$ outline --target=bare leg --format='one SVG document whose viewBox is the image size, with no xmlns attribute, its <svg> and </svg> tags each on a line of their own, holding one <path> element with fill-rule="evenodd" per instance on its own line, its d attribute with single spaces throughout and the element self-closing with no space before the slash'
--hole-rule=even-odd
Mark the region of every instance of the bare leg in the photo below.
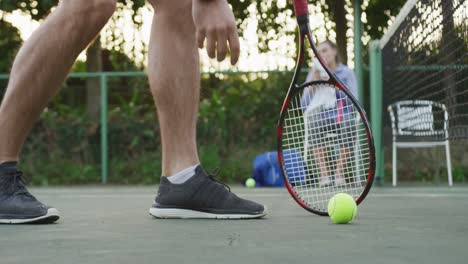
<svg viewBox="0 0 468 264">
<path fill-rule="evenodd" d="M 339 153 L 337 162 L 337 166 L 335 178 L 335 182 L 337 185 L 341 185 L 346 183 L 345 180 L 345 173 L 346 165 L 349 154 L 349 148 L 345 147 L 341 147 Z"/>
<path fill-rule="evenodd" d="M 318 163 L 320 174 L 319 184 L 321 185 L 325 185 L 329 183 L 330 181 L 330 173 L 327 165 L 328 163 L 326 157 L 325 158 L 323 147 L 317 147 L 314 152 L 314 154 Z"/>
<path fill-rule="evenodd" d="M 34 33 L 20 50 L 13 65 L 10 79 L 4 99 L 0 108 L 0 162 L 11 161 L 18 161 L 22 146 L 33 124 L 38 118 L 42 110 L 59 89 L 78 55 L 99 32 L 115 10 L 115 0 L 62 0 L 58 7 Z"/>
<path fill-rule="evenodd" d="M 228 32 L 236 34 L 232 35 L 237 40 L 237 33 L 233 16 L 226 0 L 214 0 L 210 1 L 198 0 L 150 0 L 155 10 L 149 50 L 149 79 L 151 88 L 157 108 L 161 132 L 163 157 L 162 162 L 162 175 L 172 177 L 162 177 L 157 196 L 150 210 L 150 214 L 158 218 L 216 218 L 225 219 L 260 218 L 266 214 L 265 207 L 257 203 L 237 197 L 222 184 L 211 178 L 202 168 L 197 166 L 193 175 L 189 175 L 193 180 L 173 184 L 170 179 L 179 176 L 187 169 L 199 163 L 196 141 L 196 127 L 200 87 L 199 61 L 196 38 L 196 31 L 201 45 L 204 38 L 203 34 L 207 33 L 207 52 L 213 56 L 213 51 L 217 50 L 218 59 L 222 60 L 225 56 Z M 233 64 L 238 59 L 231 57 Z"/>
<path fill-rule="evenodd" d="M 149 81 L 157 109 L 162 139 L 162 175 L 169 176 L 199 162 L 196 141 L 196 127 L 200 88 L 199 56 L 195 38 L 195 28 L 192 17 L 191 10 L 192 0 L 180 0 L 176 1 L 166 0 L 151 1 L 155 11 L 152 28 L 149 51 Z"/>
</svg>

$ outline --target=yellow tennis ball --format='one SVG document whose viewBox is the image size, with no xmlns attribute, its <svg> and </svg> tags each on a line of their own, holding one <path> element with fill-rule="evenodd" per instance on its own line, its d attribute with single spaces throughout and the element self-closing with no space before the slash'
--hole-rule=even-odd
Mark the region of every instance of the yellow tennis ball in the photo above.
<svg viewBox="0 0 468 264">
<path fill-rule="evenodd" d="M 355 201 L 351 195 L 344 193 L 338 193 L 331 198 L 328 204 L 328 213 L 332 221 L 337 224 L 345 224 L 351 222 L 355 218 L 357 211 L 357 206 Z"/>
<path fill-rule="evenodd" d="M 255 180 L 252 178 L 248 178 L 250 179 L 247 179 L 245 183 L 246 187 L 250 188 L 254 188 L 256 184 Z"/>
</svg>

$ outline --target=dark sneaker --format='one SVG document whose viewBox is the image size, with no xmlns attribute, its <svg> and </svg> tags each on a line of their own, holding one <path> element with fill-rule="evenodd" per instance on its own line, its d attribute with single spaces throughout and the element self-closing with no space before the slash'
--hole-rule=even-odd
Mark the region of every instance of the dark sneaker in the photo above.
<svg viewBox="0 0 468 264">
<path fill-rule="evenodd" d="M 46 206 L 37 200 L 34 196 L 30 194 L 26 188 L 22 172 L 18 170 L 16 166 L 11 166 L 11 168 L 3 169 L 0 175 L 0 224 L 43 224 L 55 222 L 59 219 L 59 213 L 57 209 Z"/>
<path fill-rule="evenodd" d="M 151 215 L 158 218 L 201 218 L 224 219 L 245 219 L 260 218 L 266 215 L 266 210 L 264 206 L 254 202 L 240 198 L 230 191 L 228 186 L 215 180 L 213 176 L 206 173 L 201 166 L 197 166 L 195 175 L 182 184 L 173 184 L 165 177 L 161 177 L 161 181 L 155 202 L 150 210 Z"/>
</svg>

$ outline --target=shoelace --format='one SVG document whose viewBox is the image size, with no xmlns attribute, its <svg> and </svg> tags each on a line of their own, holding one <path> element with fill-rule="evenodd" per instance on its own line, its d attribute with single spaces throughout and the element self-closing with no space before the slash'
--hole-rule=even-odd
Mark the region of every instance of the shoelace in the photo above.
<svg viewBox="0 0 468 264">
<path fill-rule="evenodd" d="M 21 170 L 17 170 L 12 172 L 7 172 L 0 184 L 3 185 L 6 191 L 13 194 L 13 193 L 18 194 L 22 194 L 29 197 L 34 197 L 27 191 L 26 186 L 28 182 L 28 181 Z"/>
<path fill-rule="evenodd" d="M 220 170 L 219 168 L 215 168 L 215 169 L 211 171 L 208 175 L 209 178 L 213 181 L 218 183 L 222 185 L 230 192 L 231 192 L 231 188 L 226 184 L 220 181 L 215 178 L 219 174 Z"/>
</svg>

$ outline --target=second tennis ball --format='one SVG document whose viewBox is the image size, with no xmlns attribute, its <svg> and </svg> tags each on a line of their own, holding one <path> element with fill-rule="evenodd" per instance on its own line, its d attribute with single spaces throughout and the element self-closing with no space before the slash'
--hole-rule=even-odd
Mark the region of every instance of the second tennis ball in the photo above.
<svg viewBox="0 0 468 264">
<path fill-rule="evenodd" d="M 328 213 L 332 221 L 337 224 L 344 224 L 348 223 L 352 221 L 356 215 L 357 211 L 357 206 L 352 196 L 348 194 L 344 193 L 338 193 L 331 198 L 328 204 Z"/>
<path fill-rule="evenodd" d="M 248 178 L 250 179 L 247 179 L 245 183 L 246 187 L 250 188 L 254 188 L 256 184 L 255 180 L 252 178 Z"/>
</svg>

